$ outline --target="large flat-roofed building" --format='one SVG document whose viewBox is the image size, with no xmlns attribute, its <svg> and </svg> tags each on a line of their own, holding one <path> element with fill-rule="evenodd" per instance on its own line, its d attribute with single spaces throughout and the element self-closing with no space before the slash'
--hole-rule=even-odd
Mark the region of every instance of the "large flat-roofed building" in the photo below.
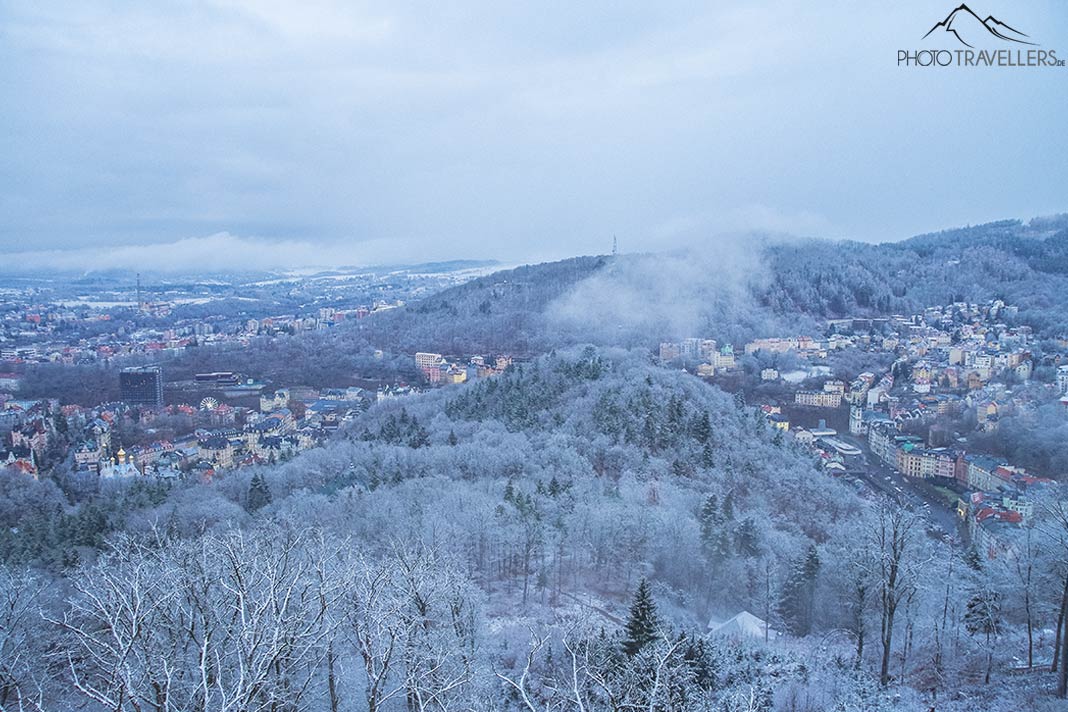
<svg viewBox="0 0 1068 712">
<path fill-rule="evenodd" d="M 415 363 L 418 368 L 423 369 L 439 367 L 443 363 L 444 359 L 441 354 L 424 352 L 417 352 L 414 357 Z"/>
<path fill-rule="evenodd" d="M 831 393 L 824 391 L 799 391 L 795 393 L 795 403 L 799 405 L 818 407 L 837 408 L 841 406 L 842 398 L 842 393 Z"/>
<path fill-rule="evenodd" d="M 128 404 L 148 407 L 159 408 L 163 406 L 163 393 L 162 370 L 159 366 L 125 367 L 120 373 L 120 387 L 122 400 Z"/>
</svg>

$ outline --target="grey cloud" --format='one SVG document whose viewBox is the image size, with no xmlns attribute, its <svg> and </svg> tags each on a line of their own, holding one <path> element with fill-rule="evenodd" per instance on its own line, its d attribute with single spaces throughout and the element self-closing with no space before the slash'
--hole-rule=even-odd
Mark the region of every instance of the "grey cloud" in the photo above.
<svg viewBox="0 0 1068 712">
<path fill-rule="evenodd" d="M 281 270 L 311 267 L 350 266 L 365 266 L 401 260 L 412 253 L 412 246 L 408 242 L 388 241 L 374 241 L 346 244 L 327 244 L 295 240 L 266 240 L 220 233 L 209 236 L 182 239 L 166 243 L 24 251 L 7 254 L 0 272 L 54 270 L 65 272 L 86 272 L 115 270 L 187 273 L 238 270 Z"/>
<path fill-rule="evenodd" d="M 915 43 L 942 9 L 925 2 L 841 4 L 775 0 L 746 3 L 549 2 L 526 5 L 509 3 L 214 2 L 115 5 L 101 2 L 16 3 L 0 1 L 0 100 L 7 109 L 0 116 L 0 252 L 164 243 L 223 232 L 308 244 L 313 252 L 335 254 L 336 245 L 394 243 L 416 262 L 427 256 L 483 256 L 511 260 L 605 251 L 613 233 L 634 251 L 754 229 L 872 240 L 899 238 L 941 227 L 1062 211 L 1067 166 L 1059 157 L 1060 136 L 1040 127 L 1058 125 L 1068 105 L 1062 73 L 1023 71 L 922 72 L 895 67 L 895 49 Z M 1047 3 L 1013 7 L 1013 19 L 1051 47 L 1068 35 L 1065 17 Z"/>
<path fill-rule="evenodd" d="M 756 318 L 752 295 L 771 275 L 762 257 L 762 247 L 770 238 L 737 235 L 714 240 L 702 245 L 655 255 L 627 255 L 588 278 L 550 305 L 547 317 L 558 327 L 596 341 L 626 343 L 631 339 L 647 341 L 650 335 L 665 339 L 676 339 L 694 336 L 729 336 L 743 325 L 732 321 L 742 316 Z"/>
</svg>

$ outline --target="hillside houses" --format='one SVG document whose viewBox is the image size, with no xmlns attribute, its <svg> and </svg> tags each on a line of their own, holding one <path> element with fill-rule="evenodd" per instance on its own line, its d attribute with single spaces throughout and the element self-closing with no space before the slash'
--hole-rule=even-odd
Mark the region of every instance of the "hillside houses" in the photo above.
<svg viewBox="0 0 1068 712">
<path fill-rule="evenodd" d="M 92 474 L 105 479 L 139 477 L 173 478 L 182 476 L 211 477 L 221 471 L 259 463 L 278 462 L 292 457 L 297 453 L 319 445 L 342 424 L 364 410 L 372 395 L 358 388 L 322 389 L 313 401 L 294 400 L 290 389 L 280 388 L 260 398 L 263 413 L 212 402 L 198 408 L 187 405 L 170 405 L 158 410 L 133 407 L 123 403 L 105 403 L 90 409 L 77 406 L 60 406 L 54 401 L 19 401 L 9 398 L 0 402 L 0 469 L 36 477 L 41 473 L 43 458 L 48 452 L 47 470 L 59 463 L 73 471 Z M 159 423 L 174 437 L 149 440 Z"/>
<path fill-rule="evenodd" d="M 1037 476 L 994 457 L 978 453 L 968 453 L 961 449 L 925 447 L 922 437 L 900 433 L 894 423 L 884 422 L 869 427 L 868 440 L 872 452 L 882 461 L 907 477 L 955 484 L 959 489 L 972 493 L 958 503 L 958 514 L 965 520 L 969 534 L 977 547 L 991 555 L 1009 546 L 1018 529 L 1033 513 L 1033 492 L 1053 483 L 1052 479 Z"/>
<path fill-rule="evenodd" d="M 459 361 L 449 361 L 440 353 L 418 352 L 414 356 L 415 365 L 431 385 L 457 384 L 478 378 L 485 378 L 502 374 L 512 363 L 512 357 L 501 355 L 491 358 L 478 355 L 471 357 L 466 364 Z"/>
<path fill-rule="evenodd" d="M 849 406 L 849 434 L 865 439 L 875 459 L 906 477 L 940 483 L 953 490 L 986 493 L 986 511 L 973 522 L 984 533 L 1011 531 L 1026 514 L 1027 491 L 1051 482 L 1002 460 L 969 450 L 972 434 L 997 432 L 1008 419 L 1027 414 L 1060 397 L 1068 416 L 1068 365 L 1064 365 L 1065 355 L 1044 347 L 1040 364 L 1055 372 L 1054 384 L 1016 386 L 1031 379 L 1036 369 L 1030 326 L 1012 323 L 1019 311 L 997 299 L 984 304 L 957 303 L 931 307 L 913 315 L 897 315 L 882 319 L 840 319 L 827 322 L 827 340 L 772 336 L 747 342 L 743 352 L 756 360 L 747 366 L 755 385 L 774 380 L 798 388 L 784 398 L 771 389 L 771 408 L 791 401 L 794 406 L 832 410 Z M 859 351 L 884 354 L 887 371 L 868 370 L 837 380 L 828 368 L 821 385 L 814 388 L 815 370 L 831 348 L 845 344 Z M 797 426 L 790 431 L 798 441 L 833 459 L 835 451 L 824 438 Z M 801 376 L 793 380 L 778 370 L 787 363 Z M 989 504 L 995 500 L 1006 503 L 1006 514 Z M 806 369 L 798 369 L 796 358 L 809 361 Z M 770 425 L 779 426 L 765 410 Z M 852 357 L 844 363 L 865 361 Z M 834 375 L 845 376 L 838 366 Z"/>
</svg>

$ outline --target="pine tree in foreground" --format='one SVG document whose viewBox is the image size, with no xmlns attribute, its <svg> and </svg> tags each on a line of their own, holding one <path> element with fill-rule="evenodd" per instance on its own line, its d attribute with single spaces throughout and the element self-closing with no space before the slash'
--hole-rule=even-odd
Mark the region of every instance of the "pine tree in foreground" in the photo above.
<svg viewBox="0 0 1068 712">
<path fill-rule="evenodd" d="M 264 477 L 258 471 L 251 479 L 248 492 L 247 503 L 247 508 L 249 512 L 255 512 L 267 505 L 272 501 L 272 495 Z"/>
<path fill-rule="evenodd" d="M 631 606 L 628 620 L 625 627 L 625 637 L 623 641 L 623 651 L 629 656 L 633 656 L 658 637 L 659 619 L 649 585 L 647 580 L 643 578 L 640 583 Z"/>
<path fill-rule="evenodd" d="M 783 586 L 778 607 L 778 612 L 788 631 L 794 636 L 806 636 L 812 631 L 815 614 L 814 607 L 814 598 L 816 582 L 820 569 L 820 560 L 815 546 L 810 546 L 804 558 L 796 562 Z"/>
</svg>

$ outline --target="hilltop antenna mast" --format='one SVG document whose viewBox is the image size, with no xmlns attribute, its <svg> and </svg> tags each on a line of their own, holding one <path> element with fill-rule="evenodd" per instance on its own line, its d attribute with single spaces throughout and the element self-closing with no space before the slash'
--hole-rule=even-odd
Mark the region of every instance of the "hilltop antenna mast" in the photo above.
<svg viewBox="0 0 1068 712">
<path fill-rule="evenodd" d="M 614 256 L 618 254 L 618 245 L 617 238 L 614 234 L 613 236 L 613 240 L 612 255 Z"/>
<path fill-rule="evenodd" d="M 143 310 L 143 305 L 141 283 L 140 273 L 136 273 L 136 278 L 137 305 L 138 312 Z"/>
</svg>

